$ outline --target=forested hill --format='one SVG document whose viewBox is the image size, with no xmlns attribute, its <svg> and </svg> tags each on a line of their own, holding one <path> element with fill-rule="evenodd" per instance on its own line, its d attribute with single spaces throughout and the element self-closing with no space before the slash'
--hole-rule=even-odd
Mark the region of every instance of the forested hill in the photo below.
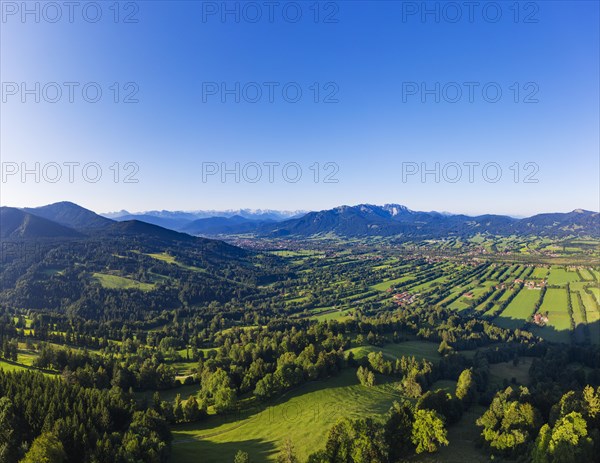
<svg viewBox="0 0 600 463">
<path fill-rule="evenodd" d="M 73 313 L 89 319 L 131 319 L 140 320 L 153 317 L 166 310 L 243 298 L 255 292 L 262 273 L 253 262 L 254 254 L 221 241 L 195 237 L 136 220 L 119 222 L 103 218 L 68 202 L 64 207 L 43 210 L 48 217 L 60 218 L 60 223 L 14 208 L 3 207 L 0 212 L 2 221 L 0 277 L 0 303 L 15 307 L 38 310 L 47 309 L 64 313 Z M 56 212 L 56 216 L 49 214 L 49 210 Z"/>
</svg>

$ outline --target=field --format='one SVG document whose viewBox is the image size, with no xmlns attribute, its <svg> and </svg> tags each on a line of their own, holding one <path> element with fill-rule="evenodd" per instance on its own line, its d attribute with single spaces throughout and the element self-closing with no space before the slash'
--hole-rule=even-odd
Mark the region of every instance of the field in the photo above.
<svg viewBox="0 0 600 463">
<path fill-rule="evenodd" d="M 28 369 L 27 367 L 10 362 L 4 360 L 0 360 L 0 369 L 1 369 L 5 371 L 27 371 Z"/>
<path fill-rule="evenodd" d="M 548 324 L 544 327 L 534 327 L 533 332 L 543 337 L 552 341 L 569 343 L 569 332 L 571 325 L 571 320 L 567 308 L 567 294 L 565 289 L 559 289 L 549 288 L 539 311 L 544 314 L 548 311 Z"/>
<path fill-rule="evenodd" d="M 393 401 L 400 398 L 390 383 L 368 388 L 359 384 L 354 369 L 348 369 L 338 376 L 323 381 L 313 382 L 303 385 L 274 402 L 229 416 L 213 417 L 194 425 L 179 426 L 174 428 L 173 455 L 172 460 L 181 463 L 197 463 L 200 454 L 204 463 L 232 462 L 237 449 L 249 452 L 251 461 L 255 463 L 274 461 L 279 447 L 286 438 L 290 438 L 295 444 L 300 461 L 305 460 L 309 453 L 324 446 L 328 429 L 339 419 L 343 417 L 355 418 L 369 416 L 381 416 L 387 411 Z"/>
<path fill-rule="evenodd" d="M 177 261 L 175 257 L 171 255 L 166 252 L 160 253 L 148 253 L 147 255 L 155 259 L 172 265 L 176 265 L 187 270 L 195 271 L 199 272 L 203 272 L 204 270 L 198 267 L 187 265 Z"/>
<path fill-rule="evenodd" d="M 346 310 L 329 310 L 324 312 L 317 315 L 311 317 L 312 319 L 320 321 L 335 320 L 342 320 L 350 318 L 350 313 Z"/>
<path fill-rule="evenodd" d="M 143 283 L 136 280 L 115 275 L 100 273 L 93 273 L 93 278 L 97 280 L 104 288 L 111 289 L 135 289 L 143 291 L 149 291 L 154 289 L 154 285 L 149 283 Z"/>
<path fill-rule="evenodd" d="M 517 366 L 514 366 L 512 361 L 506 362 L 502 362 L 490 365 L 490 382 L 498 387 L 502 387 L 504 379 L 510 381 L 514 378 L 518 384 L 527 386 L 529 383 L 529 372 L 533 359 L 529 357 L 520 357 Z"/>
<path fill-rule="evenodd" d="M 371 289 L 381 291 L 385 291 L 392 287 L 409 279 L 410 275 L 402 277 L 391 280 L 388 280 L 375 285 L 371 286 Z"/>
<path fill-rule="evenodd" d="M 366 356 L 371 352 L 375 352 L 382 351 L 385 357 L 390 360 L 405 356 L 414 356 L 417 358 L 423 358 L 435 362 L 439 360 L 440 358 L 438 351 L 439 344 L 422 341 L 407 341 L 396 344 L 388 344 L 383 347 L 371 346 L 362 346 L 349 349 L 348 352 L 352 352 L 357 359 Z"/>
<path fill-rule="evenodd" d="M 506 308 L 498 318 L 494 320 L 494 323 L 502 327 L 515 329 L 520 327 L 528 320 L 529 320 L 533 313 L 534 306 L 540 297 L 540 290 L 534 290 L 522 289 Z"/>
<path fill-rule="evenodd" d="M 544 279 L 547 277 L 548 273 L 548 269 L 545 267 L 536 267 L 533 272 L 531 276 L 533 278 L 540 279 Z"/>
<path fill-rule="evenodd" d="M 176 264 L 176 260 L 175 257 L 174 257 L 169 254 L 165 252 L 161 253 L 152 253 L 146 254 L 149 256 L 155 259 L 165 262 L 169 264 Z"/>
<path fill-rule="evenodd" d="M 582 289 L 579 293 L 580 294 L 585 308 L 590 334 L 591 341 L 598 343 L 600 342 L 600 311 L 598 311 L 595 301 L 591 295 Z"/>
<path fill-rule="evenodd" d="M 567 283 L 579 281 L 579 275 L 574 271 L 569 271 L 564 269 L 564 268 L 553 266 L 550 271 L 548 279 L 548 285 L 563 285 Z"/>
</svg>

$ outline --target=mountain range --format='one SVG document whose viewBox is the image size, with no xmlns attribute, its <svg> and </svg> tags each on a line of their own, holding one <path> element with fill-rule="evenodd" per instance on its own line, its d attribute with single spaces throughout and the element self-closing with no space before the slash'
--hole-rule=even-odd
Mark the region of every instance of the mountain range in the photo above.
<svg viewBox="0 0 600 463">
<path fill-rule="evenodd" d="M 188 212 L 186 211 L 175 211 L 157 210 L 131 213 L 125 210 L 100 214 L 101 216 L 118 221 L 131 220 L 139 220 L 175 230 L 186 231 L 187 226 L 191 226 L 188 230 L 193 233 L 203 233 L 202 227 L 199 231 L 191 224 L 200 219 L 225 218 L 234 218 L 234 222 L 240 218 L 250 221 L 269 222 L 282 221 L 303 216 L 308 211 L 281 211 L 266 209 L 241 209 L 233 210 L 201 210 Z M 208 226 L 212 227 L 214 221 L 207 221 Z"/>
<path fill-rule="evenodd" d="M 372 236 L 395 237 L 402 239 L 427 239 L 458 236 L 470 236 L 480 233 L 504 236 L 510 235 L 573 236 L 600 236 L 600 215 L 596 212 L 578 209 L 568 213 L 548 213 L 520 219 L 501 215 L 488 215 L 472 216 L 434 212 L 413 211 L 399 204 L 342 206 L 331 209 L 306 213 L 298 216 L 290 212 L 264 211 L 228 211 L 225 216 L 196 217 L 201 213 L 158 211 L 141 214 L 124 214 L 111 218 L 100 215 L 70 202 L 61 202 L 41 207 L 20 209 L 7 207 L 0 208 L 0 239 L 73 238 L 94 235 L 117 236 L 137 234 L 178 241 L 194 239 L 191 235 L 214 236 L 249 234 L 261 237 L 306 237 L 330 235 L 345 237 L 367 237 Z"/>
<path fill-rule="evenodd" d="M 267 226 L 262 226 L 256 231 L 261 235 L 284 236 L 316 236 L 330 234 L 349 237 L 382 236 L 392 236 L 409 239 L 429 239 L 456 236 L 464 237 L 482 233 L 504 236 L 515 234 L 520 235 L 565 236 L 571 235 L 582 236 L 600 236 L 600 217 L 598 213 L 579 209 L 568 213 L 557 213 L 539 214 L 528 218 L 518 219 L 501 215 L 490 215 L 470 216 L 458 214 L 413 211 L 404 206 L 396 204 L 388 204 L 381 206 L 363 204 L 355 206 L 341 206 L 333 209 L 308 213 L 302 217 Z"/>
</svg>

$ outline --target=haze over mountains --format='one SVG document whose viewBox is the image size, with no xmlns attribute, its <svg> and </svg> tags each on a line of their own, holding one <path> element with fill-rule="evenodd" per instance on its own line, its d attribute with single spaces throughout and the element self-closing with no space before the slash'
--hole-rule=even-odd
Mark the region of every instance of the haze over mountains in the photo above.
<svg viewBox="0 0 600 463">
<path fill-rule="evenodd" d="M 342 206 L 327 210 L 306 213 L 301 215 L 291 212 L 241 210 L 237 211 L 223 211 L 223 216 L 197 217 L 203 214 L 211 214 L 216 212 L 181 212 L 159 211 L 140 214 L 117 214 L 110 218 L 95 213 L 70 202 L 61 202 L 41 207 L 20 209 L 7 207 L 1 207 L 0 239 L 73 238 L 102 235 L 111 236 L 139 234 L 175 240 L 191 239 L 190 235 L 217 236 L 244 234 L 267 237 L 305 237 L 330 235 L 350 237 L 367 237 L 372 236 L 395 237 L 406 239 L 427 239 L 454 236 L 470 236 L 480 233 L 499 235 L 586 236 L 600 236 L 600 217 L 598 213 L 579 209 L 568 213 L 548 213 L 520 219 L 499 215 L 483 215 L 474 217 L 458 214 L 413 211 L 399 204 Z"/>
</svg>

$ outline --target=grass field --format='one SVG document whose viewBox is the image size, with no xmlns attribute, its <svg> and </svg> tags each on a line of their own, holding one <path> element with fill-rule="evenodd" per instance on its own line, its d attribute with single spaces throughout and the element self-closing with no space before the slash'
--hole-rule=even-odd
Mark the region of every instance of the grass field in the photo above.
<svg viewBox="0 0 600 463">
<path fill-rule="evenodd" d="M 589 288 L 592 293 L 594 296 L 597 303 L 600 304 L 600 287 L 596 286 L 591 286 L 593 287 Z"/>
<path fill-rule="evenodd" d="M 578 292 L 581 294 L 583 303 L 585 307 L 588 324 L 590 332 L 590 338 L 593 343 L 600 343 L 600 312 L 597 310 L 595 302 L 592 296 L 588 293 L 582 290 Z"/>
<path fill-rule="evenodd" d="M 551 341 L 569 343 L 570 339 L 569 335 L 570 329 L 570 323 L 571 319 L 567 310 L 567 294 L 565 289 L 559 289 L 549 288 L 546 293 L 544 300 L 539 311 L 544 314 L 548 311 L 548 324 L 544 327 L 534 327 L 531 331 Z"/>
<path fill-rule="evenodd" d="M 335 320 L 339 321 L 344 320 L 351 318 L 348 309 L 344 310 L 336 310 L 330 311 L 309 317 L 312 319 L 320 321 Z"/>
<path fill-rule="evenodd" d="M 248 452 L 253 463 L 275 461 L 278 450 L 284 440 L 289 437 L 293 442 L 300 461 L 304 461 L 308 455 L 324 446 L 328 430 L 341 417 L 357 418 L 368 416 L 382 416 L 388 409 L 393 401 L 400 398 L 390 383 L 379 385 L 369 388 L 358 384 L 355 369 L 348 369 L 338 376 L 322 381 L 305 384 L 272 403 L 225 417 L 209 417 L 206 421 L 191 425 L 175 427 L 173 433 L 172 461 L 180 463 L 195 463 L 199 461 L 206 463 L 232 462 L 237 449 Z"/>
<path fill-rule="evenodd" d="M 104 288 L 111 289 L 135 289 L 143 291 L 150 291 L 155 288 L 153 284 L 145 283 L 140 282 L 136 280 L 124 277 L 113 275 L 101 273 L 95 273 L 92 275 Z"/>
<path fill-rule="evenodd" d="M 581 307 L 577 296 L 577 292 L 571 292 L 571 298 L 573 310 L 573 316 L 575 324 L 575 336 L 576 342 L 583 343 L 585 339 L 583 328 L 585 325 L 585 320 L 583 316 L 582 312 L 585 312 L 585 307 Z"/>
<path fill-rule="evenodd" d="M 567 283 L 580 281 L 578 274 L 574 271 L 569 271 L 563 268 L 555 266 L 552 266 L 548 279 L 548 285 L 563 285 Z"/>
<path fill-rule="evenodd" d="M 539 279 L 544 279 L 547 277 L 548 273 L 548 269 L 545 267 L 536 267 L 533 272 L 531 276 L 532 278 Z"/>
<path fill-rule="evenodd" d="M 582 276 L 585 280 L 593 281 L 593 275 L 590 269 L 587 269 L 583 268 L 579 270 Z"/>
<path fill-rule="evenodd" d="M 175 257 L 174 257 L 169 254 L 165 252 L 161 253 L 152 253 L 146 254 L 149 256 L 155 259 L 165 262 L 169 264 L 176 264 L 176 262 Z"/>
<path fill-rule="evenodd" d="M 28 358 L 21 357 L 21 354 L 18 355 L 19 363 L 15 363 L 3 360 L 0 360 L 0 369 L 11 372 L 14 371 L 33 371 L 42 372 L 44 375 L 53 376 L 55 375 L 51 373 L 52 372 L 39 370 L 30 366 L 30 364 L 25 363 L 21 364 L 21 360 L 29 361 Z"/>
<path fill-rule="evenodd" d="M 540 291 L 536 290 L 532 290 L 522 289 L 501 314 L 501 315 L 494 320 L 494 323 L 501 327 L 514 329 L 522 326 L 532 315 L 535 303 L 540 299 Z"/>
<path fill-rule="evenodd" d="M 27 367 L 7 362 L 3 360 L 0 360 L 0 369 L 2 369 L 9 372 L 16 371 L 26 371 L 30 370 Z"/>
<path fill-rule="evenodd" d="M 402 277 L 390 280 L 385 281 L 375 285 L 373 285 L 369 288 L 372 290 L 385 291 L 394 286 L 407 280 L 411 278 L 411 275 L 407 275 Z"/>
<path fill-rule="evenodd" d="M 490 364 L 490 383 L 492 387 L 501 388 L 505 379 L 509 381 L 514 377 L 519 385 L 528 385 L 530 380 L 529 375 L 529 370 L 534 359 L 530 357 L 521 357 L 517 366 L 514 366 L 512 361 L 493 364 Z"/>
<path fill-rule="evenodd" d="M 439 344 L 425 341 L 408 341 L 396 344 L 388 344 L 383 347 L 371 346 L 362 346 L 349 349 L 348 352 L 352 351 L 356 359 L 366 356 L 371 352 L 375 352 L 382 351 L 385 357 L 389 360 L 397 359 L 403 356 L 415 356 L 415 358 L 423 358 L 435 362 L 439 360 L 440 356 L 438 352 Z"/>
<path fill-rule="evenodd" d="M 177 261 L 175 257 L 165 252 L 161 253 L 153 253 L 145 254 L 155 259 L 165 262 L 169 264 L 176 265 L 182 268 L 189 270 L 200 272 L 204 272 L 204 270 L 198 267 L 187 265 Z"/>
</svg>

